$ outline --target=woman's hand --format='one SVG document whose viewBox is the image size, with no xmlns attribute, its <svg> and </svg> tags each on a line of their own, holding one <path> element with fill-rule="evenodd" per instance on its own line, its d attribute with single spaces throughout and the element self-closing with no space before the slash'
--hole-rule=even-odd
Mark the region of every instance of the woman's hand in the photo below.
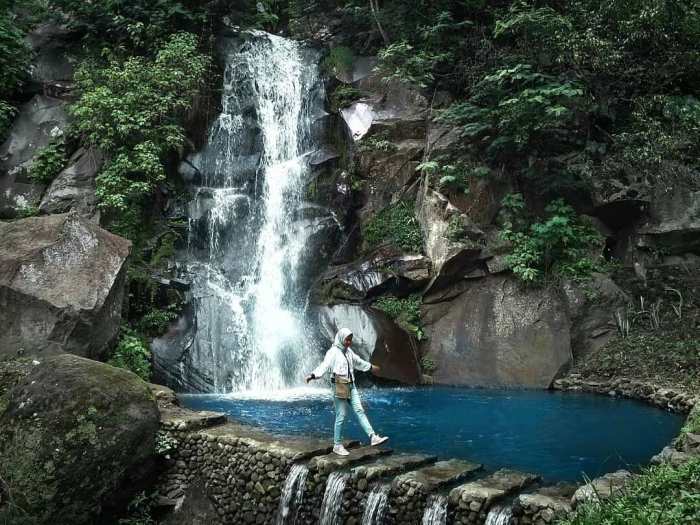
<svg viewBox="0 0 700 525">
<path fill-rule="evenodd" d="M 371 372 L 376 375 L 377 375 L 380 370 L 381 370 L 379 366 L 375 365 L 372 365 Z"/>
</svg>

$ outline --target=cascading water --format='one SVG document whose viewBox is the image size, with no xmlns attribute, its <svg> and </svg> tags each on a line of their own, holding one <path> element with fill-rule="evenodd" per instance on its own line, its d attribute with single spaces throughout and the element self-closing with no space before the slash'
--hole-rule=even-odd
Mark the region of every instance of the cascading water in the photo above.
<svg viewBox="0 0 700 525">
<path fill-rule="evenodd" d="M 367 498 L 365 509 L 362 520 L 362 525 L 383 525 L 389 499 L 390 485 L 386 484 L 378 484 L 373 487 Z"/>
<path fill-rule="evenodd" d="M 422 519 L 422 525 L 446 525 L 447 517 L 447 498 L 443 495 L 431 495 L 428 499 Z"/>
<path fill-rule="evenodd" d="M 321 509 L 321 515 L 319 521 L 319 525 L 339 525 L 342 521 L 340 514 L 345 486 L 349 477 L 349 473 L 333 472 L 329 476 L 327 481 Z"/>
<path fill-rule="evenodd" d="M 276 525 L 295 525 L 298 511 L 303 501 L 303 497 L 306 484 L 306 479 L 309 471 L 305 465 L 298 464 L 292 466 L 284 485 L 281 496 L 276 521 Z"/>
<path fill-rule="evenodd" d="M 307 365 L 305 356 L 314 356 L 303 319 L 308 289 L 303 258 L 308 248 L 309 238 L 317 232 L 324 218 L 308 218 L 303 197 L 309 178 L 308 160 L 315 147 L 318 117 L 323 116 L 323 85 L 318 75 L 318 54 L 300 43 L 261 32 L 251 32 L 224 43 L 224 56 L 226 60 L 221 113 L 210 129 L 206 147 L 187 161 L 199 177 L 189 212 L 190 222 L 187 271 L 193 278 L 195 328 L 185 357 L 178 362 L 179 381 L 189 390 L 226 392 L 231 391 L 267 392 L 300 383 Z"/>
<path fill-rule="evenodd" d="M 485 525 L 510 525 L 513 516 L 512 507 L 508 505 L 495 505 L 490 509 L 486 519 Z"/>
</svg>

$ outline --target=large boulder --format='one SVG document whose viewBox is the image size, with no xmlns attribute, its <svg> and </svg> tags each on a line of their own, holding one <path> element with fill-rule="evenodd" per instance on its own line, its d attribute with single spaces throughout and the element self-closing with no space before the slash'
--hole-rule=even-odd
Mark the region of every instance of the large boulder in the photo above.
<svg viewBox="0 0 700 525">
<path fill-rule="evenodd" d="M 570 343 L 570 325 L 565 305 L 556 292 L 548 289 L 525 288 L 512 277 L 494 276 L 465 282 L 457 296 L 441 302 L 422 305 L 422 318 L 428 338 L 424 349 L 427 356 L 435 365 L 434 382 L 442 384 L 493 387 L 520 387 L 545 388 L 570 365 L 572 358 Z"/>
<path fill-rule="evenodd" d="M 649 209 L 649 220 L 638 229 L 638 246 L 660 250 L 671 254 L 700 253 L 700 191 L 692 191 L 679 185 L 680 186 L 669 189 L 657 189 Z"/>
<path fill-rule="evenodd" d="M 30 81 L 25 89 L 61 96 L 68 94 L 72 86 L 75 65 L 80 44 L 81 35 L 65 25 L 61 25 L 54 22 L 47 22 L 36 26 L 27 34 L 27 41 L 32 50 L 33 58 L 30 70 Z"/>
<path fill-rule="evenodd" d="M 103 163 L 104 157 L 100 151 L 93 148 L 81 149 L 75 152 L 69 161 L 67 167 L 60 172 L 52 182 L 44 194 L 39 207 L 40 212 L 46 214 L 64 213 L 73 210 L 86 217 L 95 217 L 97 206 L 97 198 L 95 192 L 95 178 Z"/>
<path fill-rule="evenodd" d="M 27 378 L 12 390 L 7 408 L 0 418 L 0 475 L 7 497 L 0 506 L 0 523 L 26 524 L 82 524 L 111 522 L 98 520 L 98 516 L 120 511 L 143 486 L 142 482 L 151 474 L 154 463 L 155 439 L 159 426 L 159 412 L 147 384 L 130 372 L 69 354 L 47 357 L 35 366 Z"/>
<path fill-rule="evenodd" d="M 379 377 L 406 384 L 418 384 L 421 380 L 421 374 L 417 351 L 417 345 L 410 335 L 399 327 L 382 312 L 353 304 L 340 304 L 332 306 L 318 307 L 318 323 L 322 337 L 330 344 L 339 328 L 347 327 L 353 332 L 353 349 L 363 358 L 380 367 Z"/>
<path fill-rule="evenodd" d="M 101 358 L 118 333 L 126 272 L 126 261 L 131 245 L 129 241 L 106 231 L 76 214 L 71 213 L 24 219 L 0 224 L 0 293 L 0 357 L 67 352 L 94 358 Z"/>
</svg>

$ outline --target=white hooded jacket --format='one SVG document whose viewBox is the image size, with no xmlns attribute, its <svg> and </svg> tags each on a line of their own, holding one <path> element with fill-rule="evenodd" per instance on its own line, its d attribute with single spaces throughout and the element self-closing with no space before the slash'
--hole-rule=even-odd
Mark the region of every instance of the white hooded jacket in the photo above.
<svg viewBox="0 0 700 525">
<path fill-rule="evenodd" d="M 354 382 L 354 369 L 362 371 L 366 371 L 370 370 L 372 365 L 355 354 L 351 348 L 344 349 L 344 340 L 353 333 L 348 328 L 342 328 L 337 333 L 333 344 L 327 352 L 323 361 L 312 373 L 314 378 L 322 378 L 328 371 L 334 376 L 349 378 Z"/>
</svg>

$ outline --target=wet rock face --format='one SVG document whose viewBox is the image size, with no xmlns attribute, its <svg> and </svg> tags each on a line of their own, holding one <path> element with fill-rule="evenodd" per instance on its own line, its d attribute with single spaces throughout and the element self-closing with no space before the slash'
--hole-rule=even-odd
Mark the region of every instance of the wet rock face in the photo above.
<svg viewBox="0 0 700 525">
<path fill-rule="evenodd" d="M 339 328 L 348 327 L 353 333 L 353 350 L 363 358 L 380 367 L 379 377 L 408 384 L 416 384 L 420 382 L 421 377 L 415 342 L 411 340 L 411 336 L 399 327 L 382 312 L 367 308 L 360 305 L 340 304 L 333 306 L 318 307 L 318 324 L 322 335 L 330 344 Z"/>
<path fill-rule="evenodd" d="M 345 300 L 358 301 L 370 298 L 382 293 L 392 293 L 398 295 L 403 295 L 417 291 L 427 283 L 430 275 L 430 260 L 422 255 L 404 254 L 392 246 L 387 245 L 379 248 L 370 254 L 353 262 L 328 268 L 314 291 L 314 298 L 317 303 L 324 304 Z"/>
<path fill-rule="evenodd" d="M 662 249 L 672 254 L 680 254 L 692 252 L 700 253 L 700 191 L 691 191 L 680 186 L 669 191 L 657 191 L 652 200 L 649 212 L 650 218 L 638 231 L 638 246 L 642 248 Z"/>
<path fill-rule="evenodd" d="M 11 490 L 13 501 L 0 506 L 0 523 L 17 523 L 19 518 L 29 519 L 20 523 L 48 524 L 59 523 L 84 524 L 98 522 L 98 516 L 121 510 L 141 488 L 140 483 L 152 474 L 155 439 L 159 426 L 158 409 L 147 385 L 131 372 L 69 354 L 64 354 L 43 359 L 33 369 L 27 378 L 12 390 L 6 412 L 0 416 L 0 474 Z"/>
<path fill-rule="evenodd" d="M 545 388 L 568 367 L 572 359 L 570 344 L 570 324 L 564 305 L 554 292 L 546 289 L 524 289 L 511 277 L 489 277 L 464 284 L 464 292 L 451 300 L 423 306 L 422 312 L 428 338 L 425 350 L 437 367 L 432 377 L 436 383 L 475 386 L 512 386 Z"/>
<path fill-rule="evenodd" d="M 0 218 L 14 218 L 18 208 L 38 206 L 44 187 L 33 183 L 26 177 L 26 171 L 35 155 L 44 147 L 48 145 L 52 138 L 61 135 L 68 125 L 68 116 L 66 112 L 66 102 L 59 99 L 37 94 L 21 108 L 8 134 L 8 138 L 0 147 Z"/>
<path fill-rule="evenodd" d="M 97 199 L 95 193 L 95 178 L 102 166 L 104 159 L 103 154 L 94 148 L 86 149 L 81 148 L 72 155 L 66 168 L 60 172 L 47 189 L 41 201 L 39 208 L 40 212 L 44 214 L 64 213 L 74 209 L 83 216 L 88 217 L 96 216 Z"/>
<path fill-rule="evenodd" d="M 0 326 L 4 327 L 0 335 L 0 357 L 67 352 L 94 358 L 103 357 L 106 349 L 116 336 L 119 328 L 127 258 L 132 243 L 102 229 L 76 214 L 62 214 L 27 219 L 0 224 L 0 236 L 4 240 L 0 249 Z"/>
</svg>

